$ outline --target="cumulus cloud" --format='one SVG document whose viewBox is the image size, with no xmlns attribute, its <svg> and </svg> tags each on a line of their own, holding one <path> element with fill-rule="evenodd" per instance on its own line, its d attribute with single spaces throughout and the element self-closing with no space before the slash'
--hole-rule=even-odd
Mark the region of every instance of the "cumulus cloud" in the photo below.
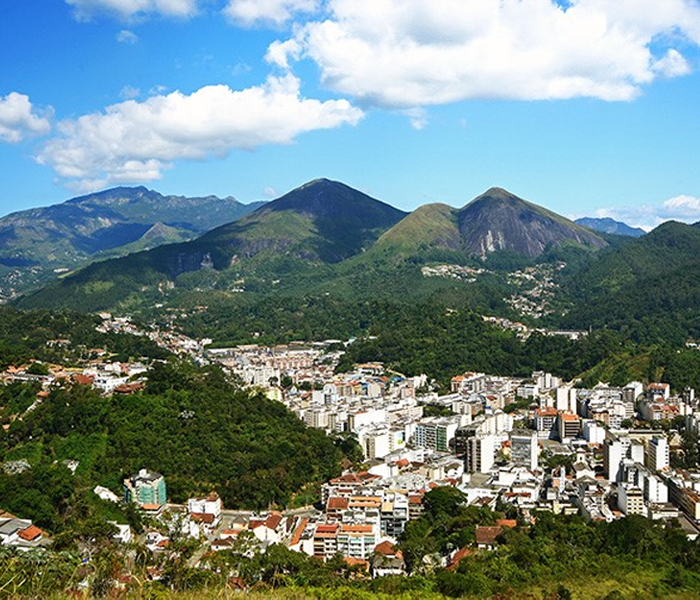
<svg viewBox="0 0 700 600">
<path fill-rule="evenodd" d="M 58 126 L 60 134 L 46 143 L 36 158 L 40 163 L 50 165 L 61 177 L 73 180 L 84 190 L 116 183 L 151 181 L 162 177 L 162 171 L 179 159 L 203 159 L 213 156 L 223 156 L 233 149 L 251 150 L 266 144 L 290 144 L 299 133 L 356 124 L 364 114 L 344 99 L 322 101 L 301 97 L 298 78 L 288 75 L 283 77 L 270 77 L 263 85 L 236 91 L 224 85 L 206 86 L 189 95 L 178 92 L 154 96 L 142 102 L 131 100 L 107 107 L 104 111 L 61 122 Z"/>
<path fill-rule="evenodd" d="M 320 0 L 230 0 L 224 10 L 224 14 L 235 23 L 248 27 L 263 24 L 273 24 L 279 26 L 287 22 L 299 13 L 311 13 L 317 11 L 321 4 Z"/>
<path fill-rule="evenodd" d="M 197 12 L 198 0 L 65 0 L 66 3 L 74 8 L 75 17 L 79 20 L 84 21 L 89 20 L 99 14 L 109 14 L 125 20 L 152 14 L 157 14 L 168 17 L 183 18 L 191 17 Z"/>
<path fill-rule="evenodd" d="M 132 45 L 136 44 L 138 40 L 138 36 L 133 32 L 129 30 L 120 30 L 115 37 L 118 42 L 123 44 Z"/>
<path fill-rule="evenodd" d="M 667 200 L 662 203 L 660 214 L 663 218 L 694 222 L 700 221 L 700 198 L 686 195 L 681 195 Z"/>
<path fill-rule="evenodd" d="M 648 231 L 669 220 L 674 220 L 689 223 L 694 223 L 700 221 L 700 197 L 681 195 L 666 200 L 658 204 L 643 204 L 632 206 L 611 207 L 598 209 L 591 214 L 577 216 L 609 217 L 635 227 L 639 227 Z"/>
<path fill-rule="evenodd" d="M 0 141 L 12 143 L 17 143 L 28 137 L 48 134 L 51 128 L 49 117 L 51 110 L 40 112 L 35 109 L 27 96 L 13 91 L 4 98 L 0 96 Z"/>
<path fill-rule="evenodd" d="M 324 86 L 337 92 L 353 96 L 366 104 L 398 109 L 408 109 L 477 98 L 540 100 L 591 97 L 611 101 L 631 100 L 659 76 L 671 77 L 686 74 L 690 67 L 681 52 L 684 46 L 700 44 L 700 6 L 696 0 L 573 0 L 566 3 L 542 0 L 328 0 L 328 17 L 299 26 L 291 38 L 273 43 L 268 49 L 267 60 L 284 69 L 298 59 L 309 58 L 318 64 Z"/>
</svg>

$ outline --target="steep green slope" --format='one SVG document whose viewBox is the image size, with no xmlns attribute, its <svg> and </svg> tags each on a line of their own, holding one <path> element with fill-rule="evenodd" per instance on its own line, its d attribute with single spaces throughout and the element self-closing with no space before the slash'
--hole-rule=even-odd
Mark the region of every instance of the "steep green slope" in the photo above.
<svg viewBox="0 0 700 600">
<path fill-rule="evenodd" d="M 690 337 L 700 337 L 700 228 L 668 221 L 643 237 L 602 253 L 598 259 L 570 277 L 563 289 L 574 301 L 574 309 L 561 321 L 565 326 L 580 327 L 613 327 L 627 332 L 638 340 L 647 342 L 664 339 L 680 344 Z"/>
<path fill-rule="evenodd" d="M 700 259 L 700 229 L 682 223 L 670 221 L 661 225 L 645 236 L 600 254 L 599 260 L 594 262 L 581 272 L 576 274 L 575 280 L 571 282 L 572 290 L 584 297 L 591 297 L 599 294 L 619 291 L 643 278 L 661 275 Z"/>
<path fill-rule="evenodd" d="M 219 256 L 229 258 L 235 254 L 242 258 L 250 258 L 262 252 L 275 253 L 281 252 L 307 260 L 329 263 L 339 262 L 361 252 L 374 243 L 382 233 L 405 217 L 406 213 L 370 197 L 339 182 L 320 179 L 310 182 L 269 203 L 242 220 L 216 229 L 198 240 L 201 245 L 211 249 L 216 248 Z M 216 268 L 222 268 L 225 264 L 216 264 Z"/>
<path fill-rule="evenodd" d="M 119 259 L 95 264 L 19 302 L 22 307 L 74 307 L 81 310 L 95 310 L 112 307 L 133 297 L 156 294 L 186 273 L 195 288 L 212 287 L 212 278 L 225 288 L 242 275 L 255 274 L 259 269 L 274 279 L 275 275 L 298 271 L 302 273 L 336 263 L 360 253 L 392 225 L 401 220 L 405 213 L 340 183 L 326 180 L 316 180 L 298 188 L 237 221 L 213 230 L 194 241 L 160 247 Z"/>
<path fill-rule="evenodd" d="M 104 397 L 85 386 L 59 386 L 35 409 L 12 423 L 6 433 L 0 433 L 0 460 L 26 458 L 34 465 L 44 469 L 66 459 L 81 460 L 76 475 L 90 489 L 99 483 L 117 491 L 121 489 L 122 477 L 147 467 L 166 476 L 169 498 L 180 503 L 192 495 L 216 489 L 228 507 L 266 508 L 272 505 L 286 506 L 301 489 L 339 474 L 342 451 L 320 430 L 309 429 L 281 404 L 269 400 L 262 394 L 243 390 L 228 382 L 219 368 L 211 367 L 201 369 L 187 363 L 157 364 L 150 371 L 145 392 L 127 397 Z M 0 475 L 0 489 L 4 508 L 18 510 L 22 492 L 16 488 L 14 476 Z M 26 517 L 47 519 L 41 526 L 58 525 L 62 516 L 42 503 L 22 508 Z M 67 497 L 56 509 L 66 508 Z M 53 469 L 66 469 L 60 464 Z"/>
<path fill-rule="evenodd" d="M 457 225 L 457 210 L 447 205 L 437 203 L 421 206 L 381 236 L 372 252 L 392 253 L 399 252 L 409 254 L 434 248 L 441 248 L 458 251 L 460 247 L 459 231 Z"/>
</svg>

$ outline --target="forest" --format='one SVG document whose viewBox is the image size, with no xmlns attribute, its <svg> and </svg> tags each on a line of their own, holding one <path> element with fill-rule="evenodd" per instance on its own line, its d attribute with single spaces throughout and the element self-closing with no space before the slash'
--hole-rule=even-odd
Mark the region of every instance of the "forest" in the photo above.
<svg viewBox="0 0 700 600">
<path fill-rule="evenodd" d="M 32 468 L 14 476 L 0 473 L 0 496 L 5 510 L 14 511 L 54 532 L 66 526 L 96 484 L 104 485 L 121 495 L 122 478 L 145 468 L 164 474 L 170 499 L 180 503 L 194 494 L 217 490 L 226 506 L 245 508 L 288 507 L 298 495 L 340 473 L 343 440 L 335 441 L 319 430 L 309 429 L 281 404 L 268 400 L 261 392 L 244 390 L 231 382 L 217 366 L 199 367 L 187 362 L 173 361 L 153 365 L 145 391 L 136 395 L 104 397 L 87 385 L 58 385 L 36 409 L 13 421 L 7 431 L 0 430 L 0 461 L 26 459 Z M 11 399 L 24 404 L 35 390 L 12 386 L 0 388 L 0 405 Z M 78 460 L 79 465 L 73 477 L 63 461 Z"/>
<path fill-rule="evenodd" d="M 96 349 L 107 349 L 113 354 L 115 361 L 126 361 L 130 358 L 165 359 L 171 354 L 167 351 L 162 349 L 146 337 L 126 334 L 101 333 L 95 329 L 102 322 L 98 316 L 69 311 L 56 311 L 40 310 L 22 311 L 6 306 L 0 306 L 0 369 L 34 360 L 59 363 L 68 366 L 90 357 L 90 351 Z M 53 340 L 68 340 L 69 344 L 50 345 L 46 343 Z"/>
</svg>

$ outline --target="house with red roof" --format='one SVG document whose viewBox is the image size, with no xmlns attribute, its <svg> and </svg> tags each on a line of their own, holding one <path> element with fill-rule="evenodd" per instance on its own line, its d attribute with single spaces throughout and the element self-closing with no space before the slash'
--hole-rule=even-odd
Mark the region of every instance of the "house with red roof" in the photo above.
<svg viewBox="0 0 700 600">
<path fill-rule="evenodd" d="M 395 547 L 397 546 L 386 540 L 376 545 L 370 560 L 372 578 L 405 574 L 405 564 L 402 552 Z"/>
</svg>

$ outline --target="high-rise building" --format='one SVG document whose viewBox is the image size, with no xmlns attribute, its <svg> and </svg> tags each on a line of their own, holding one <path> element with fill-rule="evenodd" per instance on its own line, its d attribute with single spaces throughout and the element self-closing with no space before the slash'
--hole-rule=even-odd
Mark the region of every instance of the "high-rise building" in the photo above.
<svg viewBox="0 0 700 600">
<path fill-rule="evenodd" d="M 627 484 L 618 485 L 618 506 L 625 515 L 636 514 L 645 515 L 646 511 L 644 503 L 644 499 L 642 490 L 635 486 Z"/>
<path fill-rule="evenodd" d="M 577 415 L 569 412 L 563 412 L 558 415 L 557 426 L 558 424 L 558 435 L 560 440 L 571 440 L 577 437 L 580 431 L 580 421 Z"/>
<path fill-rule="evenodd" d="M 147 504 L 160 506 L 166 503 L 166 487 L 163 475 L 143 469 L 141 469 L 138 474 L 124 480 L 124 498 L 126 503 L 135 502 L 141 505 Z"/>
<path fill-rule="evenodd" d="M 512 462 L 517 466 L 522 466 L 534 471 L 538 466 L 538 458 L 539 452 L 537 432 L 521 432 L 511 434 L 511 450 Z"/>
<path fill-rule="evenodd" d="M 614 482 L 619 481 L 621 474 L 621 462 L 626 456 L 627 452 L 627 448 L 623 442 L 616 438 L 607 438 L 604 443 L 604 472 L 609 481 Z"/>
<path fill-rule="evenodd" d="M 538 433 L 538 436 L 543 439 L 547 439 L 553 437 L 556 431 L 557 416 L 558 414 L 555 408 L 551 407 L 538 409 L 535 413 L 535 427 Z"/>
<path fill-rule="evenodd" d="M 653 471 L 659 471 L 668 468 L 670 464 L 670 452 L 667 438 L 662 436 L 653 436 L 647 445 L 646 452 L 646 466 Z"/>
<path fill-rule="evenodd" d="M 470 473 L 486 473 L 493 467 L 495 455 L 495 439 L 493 435 L 487 435 L 483 436 L 478 436 L 467 438 L 467 451 L 465 455 L 465 470 Z"/>
<path fill-rule="evenodd" d="M 460 424 L 460 419 L 456 417 L 429 417 L 421 420 L 416 426 L 414 441 L 415 447 L 430 448 L 439 451 L 445 452 L 449 451 L 449 443 L 454 437 L 457 430 Z"/>
</svg>

